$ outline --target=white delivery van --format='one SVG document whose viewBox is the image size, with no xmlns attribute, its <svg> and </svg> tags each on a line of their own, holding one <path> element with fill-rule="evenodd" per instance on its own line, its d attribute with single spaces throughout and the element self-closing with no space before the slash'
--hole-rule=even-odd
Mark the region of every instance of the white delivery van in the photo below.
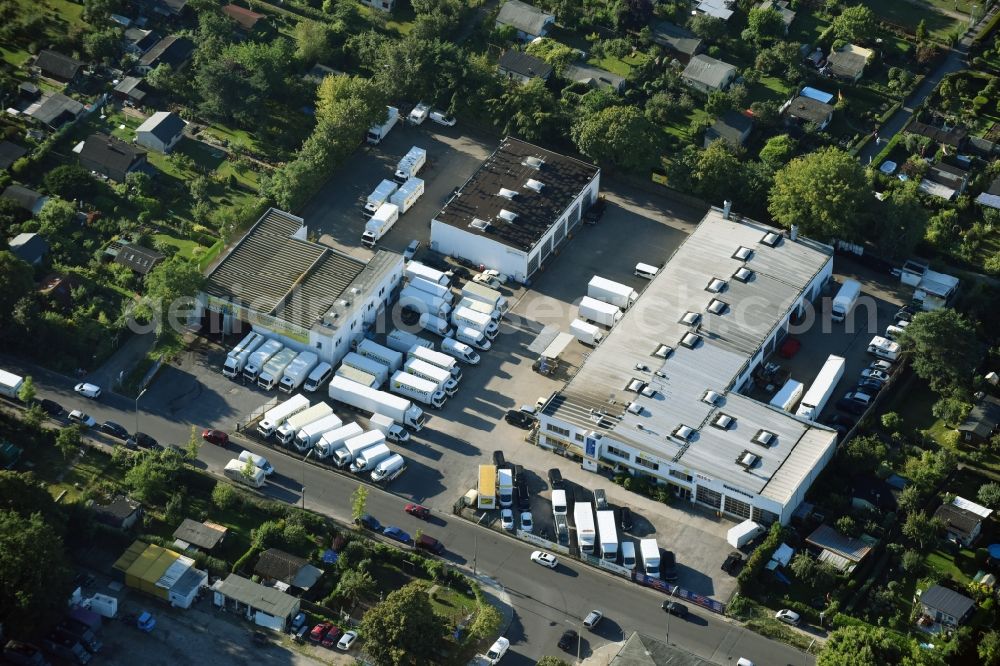
<svg viewBox="0 0 1000 666">
<path fill-rule="evenodd" d="M 468 345 L 452 338 L 445 338 L 441 344 L 441 351 L 456 359 L 471 365 L 477 365 L 481 359 L 479 354 Z"/>
<path fill-rule="evenodd" d="M 231 480 L 246 485 L 256 488 L 262 487 L 266 481 L 266 476 L 263 471 L 258 467 L 254 467 L 254 471 L 250 475 L 246 474 L 246 463 L 236 459 L 229 460 L 224 469 L 224 475 Z"/>
<path fill-rule="evenodd" d="M 238 457 L 239 462 L 244 463 L 251 461 L 269 477 L 274 471 L 273 467 L 265 457 L 253 453 L 247 450 L 243 450 Z"/>
<path fill-rule="evenodd" d="M 636 566 L 636 555 L 634 543 L 626 540 L 621 543 L 622 564 L 626 569 L 634 570 Z"/>
<path fill-rule="evenodd" d="M 657 274 L 659 270 L 657 267 L 640 262 L 636 264 L 634 271 L 634 275 L 645 279 L 652 280 Z"/>
<path fill-rule="evenodd" d="M 561 489 L 552 490 L 552 507 L 554 515 L 566 515 L 568 512 L 567 498 L 566 491 Z"/>
<path fill-rule="evenodd" d="M 323 362 L 313 369 L 303 385 L 303 390 L 309 392 L 314 392 L 331 378 L 333 374 L 333 368 L 329 363 Z"/>
</svg>

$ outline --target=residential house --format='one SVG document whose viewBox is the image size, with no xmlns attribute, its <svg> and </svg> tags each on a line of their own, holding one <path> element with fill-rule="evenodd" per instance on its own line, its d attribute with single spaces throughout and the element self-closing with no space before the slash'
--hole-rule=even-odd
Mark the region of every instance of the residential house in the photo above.
<svg viewBox="0 0 1000 666">
<path fill-rule="evenodd" d="M 226 527 L 209 521 L 199 522 L 186 517 L 181 524 L 173 533 L 175 544 L 185 549 L 194 546 L 205 551 L 210 551 L 222 543 L 228 531 Z"/>
<path fill-rule="evenodd" d="M 313 586 L 324 572 L 313 566 L 305 559 L 275 548 L 271 548 L 261 553 L 253 572 L 264 582 L 274 582 L 275 586 L 283 589 L 296 588 L 303 591 L 307 590 Z"/>
<path fill-rule="evenodd" d="M 139 56 L 143 55 L 159 42 L 162 37 L 152 30 L 133 26 L 124 31 L 125 48 L 126 52 Z"/>
<path fill-rule="evenodd" d="M 113 90 L 113 95 L 127 104 L 134 106 L 141 106 L 146 98 L 147 94 L 143 87 L 143 81 L 140 77 L 128 76 L 123 78 Z"/>
<path fill-rule="evenodd" d="M 85 107 L 79 102 L 60 93 L 55 93 L 40 102 L 37 106 L 33 105 L 25 113 L 34 120 L 52 130 L 56 130 L 68 123 L 75 122 L 84 111 Z"/>
<path fill-rule="evenodd" d="M 533 78 L 540 78 L 544 81 L 549 79 L 553 71 L 552 66 L 540 59 L 515 49 L 508 49 L 501 54 L 498 65 L 500 73 L 509 79 L 516 80 L 523 84 L 527 83 Z"/>
<path fill-rule="evenodd" d="M 941 145 L 956 149 L 956 151 L 963 149 L 968 139 L 968 130 L 963 127 L 948 127 L 942 118 L 933 118 L 941 124 L 931 124 L 916 120 L 911 121 L 904 131 L 908 133 L 924 136 Z"/>
<path fill-rule="evenodd" d="M 16 256 L 30 265 L 35 266 L 40 265 L 45 256 L 49 250 L 49 244 L 42 236 L 36 233 L 30 233 L 27 232 L 19 234 L 9 241 L 9 250 Z"/>
<path fill-rule="evenodd" d="M 67 84 L 76 81 L 83 66 L 82 62 L 53 50 L 46 49 L 39 52 L 34 64 L 44 78 Z"/>
<path fill-rule="evenodd" d="M 254 32 L 260 22 L 266 19 L 266 16 L 235 4 L 230 3 L 221 8 L 222 13 L 234 21 L 242 32 L 250 34 Z"/>
<path fill-rule="evenodd" d="M 834 109 L 833 105 L 803 95 L 799 95 L 785 103 L 781 109 L 781 113 L 787 124 L 804 125 L 813 125 L 820 130 L 825 129 L 832 120 Z"/>
<path fill-rule="evenodd" d="M 161 111 L 153 114 L 142 123 L 136 130 L 136 142 L 140 145 L 160 153 L 169 153 L 177 144 L 183 136 L 186 123 L 177 113 Z"/>
<path fill-rule="evenodd" d="M 790 27 L 796 16 L 796 12 L 790 8 L 788 0 L 765 0 L 757 7 L 761 9 L 773 9 L 781 15 L 784 26 L 784 31 L 787 36 Z"/>
<path fill-rule="evenodd" d="M 726 90 L 737 76 L 737 67 L 703 54 L 698 54 L 691 58 L 681 75 L 682 79 L 690 86 L 704 93 Z"/>
<path fill-rule="evenodd" d="M 566 79 L 580 83 L 583 83 L 592 88 L 599 89 L 606 89 L 618 93 L 622 92 L 626 82 L 626 78 L 600 68 L 592 66 L 584 62 L 568 65 L 565 69 L 563 75 Z"/>
<path fill-rule="evenodd" d="M 9 168 L 19 159 L 28 153 L 27 148 L 13 142 L 4 140 L 0 142 L 0 170 L 5 170 Z"/>
<path fill-rule="evenodd" d="M 677 60 L 686 65 L 691 58 L 704 50 L 704 41 L 687 30 L 673 23 L 666 21 L 662 21 L 653 26 L 652 37 L 653 41 L 667 49 Z"/>
<path fill-rule="evenodd" d="M 972 614 L 975 604 L 972 599 L 964 595 L 939 585 L 933 585 L 921 593 L 919 601 L 923 615 L 930 618 L 932 622 L 953 626 L 961 626 Z"/>
<path fill-rule="evenodd" d="M 186 9 L 187 0 L 136 0 L 138 4 L 142 5 L 146 10 L 168 18 L 178 17 L 182 15 Z"/>
<path fill-rule="evenodd" d="M 161 64 L 168 64 L 175 71 L 181 69 L 189 59 L 195 47 L 194 43 L 188 38 L 175 35 L 171 35 L 161 40 L 139 59 L 136 68 L 141 74 L 147 74 Z"/>
<path fill-rule="evenodd" d="M 744 114 L 734 110 L 729 110 L 720 117 L 716 119 L 712 126 L 706 130 L 704 140 L 705 149 L 713 142 L 717 140 L 724 140 L 734 147 L 743 147 L 753 127 L 753 122 L 751 118 Z"/>
<path fill-rule="evenodd" d="M 735 4 L 735 0 L 701 0 L 695 8 L 695 12 L 717 18 L 727 23 L 734 13 L 733 8 Z"/>
<path fill-rule="evenodd" d="M 919 185 L 920 190 L 928 194 L 950 201 L 963 193 L 968 182 L 969 172 L 964 169 L 940 162 L 930 165 Z"/>
<path fill-rule="evenodd" d="M 981 533 L 983 521 L 989 518 L 992 513 L 990 509 L 957 495 L 951 502 L 940 506 L 933 516 L 938 519 L 944 524 L 946 533 L 948 539 L 968 549 L 977 539 Z"/>
<path fill-rule="evenodd" d="M 107 503 L 94 503 L 92 507 L 96 520 L 100 523 L 119 530 L 127 530 L 132 528 L 141 517 L 143 512 L 143 504 L 124 496 L 117 496 Z"/>
<path fill-rule="evenodd" d="M 818 551 L 818 557 L 819 561 L 825 562 L 843 572 L 851 572 L 872 551 L 872 544 L 865 540 L 852 538 L 844 535 L 832 527 L 824 524 L 815 529 L 806 539 L 807 544 Z"/>
<path fill-rule="evenodd" d="M 978 195 L 975 201 L 980 204 L 986 206 L 996 209 L 1000 209 L 1000 176 L 993 179 L 989 186 L 985 191 Z M 2 157 L 0 157 L 0 167 L 2 167 Z M 1 155 L 3 150 L 0 150 Z"/>
<path fill-rule="evenodd" d="M 129 173 L 145 166 L 147 162 L 147 151 L 135 147 L 116 138 L 100 133 L 89 136 L 83 144 L 79 157 L 81 166 L 117 182 L 124 182 L 125 176 Z"/>
<path fill-rule="evenodd" d="M 838 49 L 831 50 L 827 58 L 827 63 L 823 70 L 824 73 L 828 73 L 836 78 L 854 83 L 858 82 L 863 75 L 865 67 L 873 55 L 873 51 L 853 44 L 849 44 Z"/>
<path fill-rule="evenodd" d="M 300 609 L 300 600 L 277 589 L 264 586 L 235 574 L 230 574 L 223 580 L 218 580 L 211 588 L 213 592 L 213 603 L 218 607 L 229 609 L 258 625 L 281 631 L 285 630 Z"/>
<path fill-rule="evenodd" d="M 978 444 L 989 442 L 991 438 L 1000 433 L 1000 399 L 990 395 L 986 395 L 973 406 L 965 420 L 957 429 L 963 441 Z"/>
<path fill-rule="evenodd" d="M 501 8 L 496 20 L 496 27 L 510 26 L 515 29 L 519 38 L 524 41 L 531 41 L 538 37 L 543 37 L 547 35 L 548 31 L 555 21 L 554 16 L 520 0 L 507 0 Z"/>
<path fill-rule="evenodd" d="M 154 268 L 165 259 L 165 255 L 155 250 L 128 242 L 114 241 L 105 252 L 113 256 L 115 263 L 125 266 L 141 275 L 146 275 Z"/>
<path fill-rule="evenodd" d="M 394 9 L 395 0 L 360 0 L 361 4 L 386 12 L 392 12 Z"/>
<path fill-rule="evenodd" d="M 19 185 L 9 185 L 3 192 L 0 197 L 14 201 L 19 207 L 30 212 L 33 216 L 38 214 L 47 202 L 49 198 L 41 193 Z"/>
</svg>

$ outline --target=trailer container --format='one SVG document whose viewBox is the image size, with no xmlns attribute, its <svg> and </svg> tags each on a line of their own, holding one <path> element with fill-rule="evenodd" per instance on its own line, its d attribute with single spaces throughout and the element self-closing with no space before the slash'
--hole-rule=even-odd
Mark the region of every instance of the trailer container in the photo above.
<svg viewBox="0 0 1000 666">
<path fill-rule="evenodd" d="M 409 401 L 399 396 L 369 388 L 341 377 L 335 377 L 330 381 L 329 394 L 332 399 L 368 413 L 379 413 L 390 417 L 397 423 L 418 431 L 425 425 L 426 417 L 422 409 Z"/>
<path fill-rule="evenodd" d="M 488 315 L 474 311 L 468 308 L 458 307 L 451 314 L 451 323 L 457 327 L 468 326 L 484 332 L 491 340 L 499 333 L 499 325 Z"/>
<path fill-rule="evenodd" d="M 300 430 L 308 425 L 326 417 L 333 413 L 332 407 L 324 402 L 319 402 L 309 408 L 292 416 L 276 429 L 275 433 L 278 440 L 284 445 L 292 445 L 295 437 Z"/>
<path fill-rule="evenodd" d="M 831 354 L 803 397 L 800 405 L 794 414 L 798 416 L 813 420 L 817 420 L 844 373 L 845 359 Z"/>
<path fill-rule="evenodd" d="M 341 365 L 335 373 L 336 376 L 345 378 L 373 389 L 381 389 L 381 384 L 376 376 L 362 370 L 346 365 Z"/>
<path fill-rule="evenodd" d="M 369 339 L 363 339 L 357 346 L 356 353 L 374 360 L 389 368 L 392 371 L 397 371 L 402 367 L 403 357 L 402 353 L 392 350 Z"/>
<path fill-rule="evenodd" d="M 372 126 L 367 133 L 366 139 L 369 144 L 377 145 L 383 140 L 399 120 L 399 112 L 397 108 L 388 105 L 387 110 L 387 117 L 386 121 L 378 125 Z"/>
<path fill-rule="evenodd" d="M 618 556 L 619 543 L 615 518 L 613 510 L 598 510 L 596 514 L 601 556 L 604 560 L 613 562 L 617 560 Z"/>
<path fill-rule="evenodd" d="M 452 307 L 443 299 L 434 296 L 426 292 L 407 286 L 400 292 L 399 303 L 400 307 L 413 309 L 422 314 L 429 314 L 436 317 L 445 318 L 451 313 Z"/>
<path fill-rule="evenodd" d="M 496 290 L 469 280 L 462 288 L 462 295 L 471 299 L 481 301 L 486 303 L 504 314 L 509 310 L 509 304 L 506 298 Z"/>
<path fill-rule="evenodd" d="M 800 382 L 789 379 L 782 387 L 772 398 L 769 404 L 785 411 L 791 412 L 802 397 L 804 392 L 804 385 Z"/>
<path fill-rule="evenodd" d="M 443 337 L 448 336 L 451 329 L 448 321 L 440 317 L 427 313 L 422 313 L 417 323 L 422 329 L 436 334 Z"/>
<path fill-rule="evenodd" d="M 377 464 L 393 454 L 386 444 L 380 443 L 362 450 L 355 457 L 349 468 L 352 473 L 359 474 L 374 469 Z"/>
<path fill-rule="evenodd" d="M 243 370 L 243 376 L 252 382 L 256 382 L 257 378 L 268 361 L 281 351 L 285 346 L 277 340 L 269 339 L 250 355 Z"/>
<path fill-rule="evenodd" d="M 579 342 L 591 346 L 596 346 L 603 340 L 603 331 L 592 324 L 580 319 L 574 319 L 570 325 L 570 333 L 574 335 Z"/>
<path fill-rule="evenodd" d="M 444 353 L 433 349 L 433 347 L 419 346 L 412 346 L 408 354 L 409 358 L 416 358 L 446 370 L 452 375 L 456 382 L 460 382 L 462 378 L 462 372 L 461 367 L 455 358 Z"/>
<path fill-rule="evenodd" d="M 285 348 L 276 354 L 263 366 L 262 370 L 258 376 L 257 385 L 266 391 L 273 389 L 277 385 L 287 369 L 299 354 L 294 350 L 289 348 Z"/>
<path fill-rule="evenodd" d="M 322 438 L 326 433 L 334 431 L 342 427 L 344 422 L 335 414 L 331 413 L 302 427 L 295 436 L 294 441 L 295 448 L 300 452 L 304 452 L 314 447 Z"/>
<path fill-rule="evenodd" d="M 349 352 L 344 358 L 338 372 L 346 367 L 352 368 L 373 376 L 377 379 L 377 385 L 373 388 L 380 388 L 388 379 L 390 369 L 387 365 L 374 358 L 354 352 Z"/>
<path fill-rule="evenodd" d="M 398 207 L 400 215 L 405 214 L 416 202 L 424 194 L 425 184 L 422 179 L 415 177 L 410 177 L 390 198 L 389 203 L 396 205 Z"/>
<path fill-rule="evenodd" d="M 406 354 L 410 353 L 413 348 L 418 346 L 428 348 L 433 350 L 434 345 L 431 341 L 427 340 L 407 331 L 396 329 L 389 333 L 387 337 L 387 346 L 396 351 Z"/>
<path fill-rule="evenodd" d="M 622 316 L 622 312 L 618 307 L 590 297 L 586 295 L 581 301 L 579 308 L 579 317 L 596 323 L 611 328 L 621 320 Z"/>
<path fill-rule="evenodd" d="M 408 286 L 419 291 L 423 291 L 443 300 L 448 304 L 452 304 L 454 300 L 454 295 L 449 286 L 443 285 L 420 277 L 416 277 L 408 281 Z"/>
<path fill-rule="evenodd" d="M 298 354 L 285 370 L 277 388 L 286 393 L 290 393 L 296 390 L 305 383 L 309 375 L 319 362 L 318 356 L 314 352 L 308 351 L 303 351 Z"/>
<path fill-rule="evenodd" d="M 444 404 L 447 397 L 444 390 L 433 382 L 403 371 L 398 371 L 390 378 L 390 391 L 430 406 L 439 410 Z"/>
<path fill-rule="evenodd" d="M 371 248 L 380 240 L 385 236 L 398 220 L 400 212 L 400 208 L 393 203 L 383 203 L 365 224 L 361 239 L 362 245 Z"/>
<path fill-rule="evenodd" d="M 364 217 L 371 217 L 383 204 L 387 203 L 392 194 L 398 189 L 398 185 L 394 182 L 384 178 L 377 187 L 367 198 L 363 210 Z"/>
<path fill-rule="evenodd" d="M 432 268 L 415 260 L 410 260 L 406 265 L 404 271 L 405 277 L 411 281 L 418 278 L 426 280 L 430 282 L 444 286 L 449 286 L 451 277 L 450 273 L 446 273 Z"/>
<path fill-rule="evenodd" d="M 626 285 L 595 275 L 589 282 L 587 296 L 614 305 L 624 310 L 634 304 L 638 298 L 638 292 Z"/>
<path fill-rule="evenodd" d="M 425 149 L 415 146 L 413 146 L 403 158 L 398 163 L 394 175 L 394 179 L 399 183 L 404 183 L 411 178 L 417 175 L 426 162 L 427 154 Z"/>
<path fill-rule="evenodd" d="M 410 434 L 406 429 L 393 421 L 391 417 L 382 414 L 374 413 L 370 419 L 370 424 L 372 428 L 383 433 L 388 441 L 405 444 L 410 440 Z"/>
</svg>

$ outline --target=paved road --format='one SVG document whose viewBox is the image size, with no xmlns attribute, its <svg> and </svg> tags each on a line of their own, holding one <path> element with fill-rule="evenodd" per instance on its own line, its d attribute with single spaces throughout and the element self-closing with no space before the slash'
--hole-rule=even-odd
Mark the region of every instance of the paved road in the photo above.
<svg viewBox="0 0 1000 666">
<path fill-rule="evenodd" d="M 658 607 L 664 596 L 574 562 L 561 564 L 557 570 L 549 570 L 529 562 L 530 545 L 437 511 L 428 525 L 403 513 L 401 498 L 373 488 L 368 499 L 368 510 L 385 524 L 395 524 L 412 533 L 418 529 L 445 542 L 451 562 L 492 576 L 508 589 L 515 611 L 513 624 L 506 633 L 514 645 L 505 663 L 532 663 L 542 656 L 559 652 L 554 643 L 566 628 L 577 627 L 590 608 L 600 607 L 607 617 L 595 633 L 582 630 L 581 656 L 611 641 L 621 641 L 623 633 L 636 630 L 659 638 L 667 634 L 667 617 Z M 673 619 L 669 626 L 669 640 L 707 659 L 726 665 L 742 655 L 759 664 L 813 665 L 814 657 L 762 637 L 700 609 L 689 621 Z M 137 418 L 133 400 L 109 393 L 96 403 L 72 393 L 73 380 L 6 357 L 1 359 L 5 368 L 33 376 L 40 397 L 55 399 L 66 409 L 81 408 L 99 420 L 115 420 L 131 430 L 137 426 L 164 444 L 187 441 L 187 427 L 157 413 L 156 405 L 141 405 Z M 301 503 L 304 485 L 306 507 L 344 521 L 350 520 L 350 496 L 359 483 L 286 454 L 249 443 L 245 447 L 267 456 L 277 470 L 264 490 L 268 496 L 291 503 Z M 201 447 L 200 464 L 217 475 L 240 448 L 235 443 L 227 450 L 207 444 Z"/>
</svg>

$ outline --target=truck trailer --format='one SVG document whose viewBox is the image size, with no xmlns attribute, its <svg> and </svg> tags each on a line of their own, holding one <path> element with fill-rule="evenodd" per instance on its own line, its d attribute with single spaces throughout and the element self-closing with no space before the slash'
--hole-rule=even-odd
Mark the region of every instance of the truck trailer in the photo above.
<svg viewBox="0 0 1000 666">
<path fill-rule="evenodd" d="M 375 213 L 366 223 L 362 235 L 361 241 L 363 245 L 370 248 L 374 247 L 377 242 L 386 235 L 399 218 L 400 210 L 398 206 L 392 203 L 383 203 Z"/>
<path fill-rule="evenodd" d="M 583 297 L 579 306 L 579 317 L 602 325 L 611 328 L 621 320 L 622 316 L 622 311 L 616 306 L 593 298 L 588 296 Z"/>
<path fill-rule="evenodd" d="M 400 186 L 400 188 L 389 198 L 389 203 L 398 206 L 400 215 L 405 214 L 416 202 L 423 195 L 425 188 L 425 182 L 421 179 L 416 177 L 412 177 Z"/>
<path fill-rule="evenodd" d="M 402 367 L 403 359 L 403 354 L 399 352 L 392 350 L 369 339 L 363 339 L 357 346 L 356 353 L 376 361 L 387 367 L 392 371 L 397 371 Z"/>
<path fill-rule="evenodd" d="M 391 451 L 386 444 L 382 443 L 367 448 L 358 453 L 349 468 L 352 473 L 359 474 L 372 470 L 383 460 L 392 455 Z"/>
<path fill-rule="evenodd" d="M 800 382 L 789 379 L 782 387 L 772 398 L 768 404 L 788 412 L 791 412 L 802 397 L 804 392 L 804 385 Z"/>
<path fill-rule="evenodd" d="M 390 391 L 397 394 L 418 401 L 438 410 L 443 406 L 447 396 L 444 391 L 435 383 L 403 371 L 397 371 L 390 379 Z"/>
<path fill-rule="evenodd" d="M 397 108 L 391 106 L 387 106 L 387 117 L 386 121 L 378 125 L 373 126 L 368 130 L 366 138 L 369 144 L 377 145 L 383 140 L 399 120 L 399 112 Z"/>
<path fill-rule="evenodd" d="M 337 370 L 335 374 L 336 376 L 348 379 L 373 389 L 380 389 L 382 384 L 376 376 L 365 371 L 346 365 L 341 365 Z"/>
<path fill-rule="evenodd" d="M 394 177 L 397 182 L 402 184 L 411 178 L 417 175 L 426 162 L 427 153 L 425 149 L 415 146 L 413 146 L 403 158 L 398 162 Z"/>
<path fill-rule="evenodd" d="M 383 414 L 392 418 L 395 422 L 417 431 L 421 430 L 426 421 L 426 416 L 421 408 L 409 401 L 399 396 L 366 387 L 341 377 L 334 377 L 329 383 L 329 395 L 332 399 L 365 412 Z"/>
<path fill-rule="evenodd" d="M 570 325 L 570 333 L 574 335 L 578 341 L 585 345 L 594 346 L 598 345 L 603 339 L 603 332 L 597 327 L 581 319 L 574 319 Z"/>
<path fill-rule="evenodd" d="M 350 352 L 344 357 L 338 373 L 345 367 L 350 367 L 376 377 L 377 381 L 375 388 L 381 387 L 388 379 L 390 368 L 386 365 L 375 359 L 355 352 Z"/>
<path fill-rule="evenodd" d="M 439 285 L 446 286 L 450 285 L 450 274 L 443 272 L 432 268 L 415 260 L 411 260 L 406 265 L 404 271 L 405 277 L 409 280 L 420 278 Z"/>
<path fill-rule="evenodd" d="M 343 467 L 354 461 L 355 457 L 363 450 L 385 442 L 384 435 L 378 431 L 364 431 L 356 423 L 356 428 L 351 428 L 349 432 L 341 433 L 337 432 L 331 433 L 328 442 L 325 437 L 323 446 L 331 450 L 326 455 L 332 454 L 333 458 L 332 462 L 339 467 Z"/>
<path fill-rule="evenodd" d="M 238 376 L 242 371 L 249 356 L 258 348 L 262 345 L 267 338 L 259 333 L 251 331 L 228 354 L 222 369 L 223 375 L 232 378 Z"/>
<path fill-rule="evenodd" d="M 412 346 L 408 354 L 409 358 L 417 358 L 448 371 L 456 381 L 461 381 L 462 377 L 462 372 L 461 367 L 455 358 L 444 353 L 433 349 L 433 347 L 417 346 Z"/>
<path fill-rule="evenodd" d="M 595 275 L 588 284 L 587 296 L 615 306 L 624 310 L 634 304 L 638 298 L 638 293 L 629 286 Z"/>
<path fill-rule="evenodd" d="M 386 343 L 389 348 L 402 353 L 407 354 L 415 347 L 425 347 L 433 350 L 434 344 L 430 341 L 406 331 L 396 329 L 388 334 Z"/>
<path fill-rule="evenodd" d="M 799 407 L 795 412 L 796 416 L 813 420 L 817 420 L 844 373 L 845 359 L 839 356 L 830 355 L 804 396 Z"/>
<path fill-rule="evenodd" d="M 295 437 L 299 431 L 310 424 L 326 417 L 333 413 L 332 407 L 324 402 L 319 402 L 308 409 L 298 413 L 290 417 L 276 429 L 275 433 L 278 440 L 284 445 L 289 446 L 293 444 Z"/>
<path fill-rule="evenodd" d="M 838 322 L 844 321 L 856 302 L 861 292 L 861 284 L 854 280 L 848 279 L 843 282 L 832 302 L 831 311 L 831 320 Z"/>
<path fill-rule="evenodd" d="M 388 202 L 389 199 L 399 187 L 393 180 L 383 179 L 373 192 L 367 198 L 363 208 L 363 215 L 369 218 L 375 214 L 379 207 Z"/>
<path fill-rule="evenodd" d="M 257 386 L 267 391 L 273 389 L 277 385 L 287 369 L 295 359 L 299 353 L 294 350 L 289 348 L 284 348 L 273 356 L 263 367 L 257 379 Z"/>
<path fill-rule="evenodd" d="M 281 351 L 285 347 L 282 343 L 273 339 L 269 339 L 250 355 L 243 370 L 243 377 L 252 382 L 256 382 L 259 375 L 268 361 Z"/>
<path fill-rule="evenodd" d="M 448 317 L 452 310 L 451 305 L 444 300 L 429 293 L 407 286 L 400 291 L 399 303 L 401 307 L 415 310 L 421 314 L 429 314 L 436 317 L 443 318 Z"/>
<path fill-rule="evenodd" d="M 497 470 L 497 493 L 500 506 L 504 508 L 508 508 L 512 507 L 513 503 L 514 483 L 512 470 L 508 467 L 499 467 Z"/>
<path fill-rule="evenodd" d="M 298 430 L 293 441 L 294 446 L 298 452 L 304 452 L 314 447 L 322 438 L 327 433 L 341 428 L 343 424 L 342 420 L 335 414 L 331 413 L 304 426 Z"/>
<path fill-rule="evenodd" d="M 404 365 L 404 370 L 413 375 L 427 380 L 433 382 L 449 396 L 453 396 L 457 391 L 458 382 L 452 376 L 450 372 L 441 368 L 416 358 L 409 358 Z"/>
<path fill-rule="evenodd" d="M 594 521 L 594 515 L 592 503 L 588 502 L 578 502 L 574 504 L 573 513 L 574 524 L 576 529 L 578 545 L 582 553 L 594 555 L 596 537 Z"/>
<path fill-rule="evenodd" d="M 309 399 L 300 394 L 296 394 L 266 412 L 258 424 L 257 429 L 259 434 L 266 438 L 271 436 L 279 426 L 292 416 L 309 408 Z"/>
<path fill-rule="evenodd" d="M 426 292 L 434 296 L 443 300 L 449 304 L 453 304 L 454 296 L 449 286 L 443 285 L 420 277 L 416 277 L 408 281 L 408 286 L 415 289 Z"/>
<path fill-rule="evenodd" d="M 613 510 L 598 510 L 596 514 L 601 556 L 604 560 L 613 562 L 617 560 L 619 547 L 619 543 L 615 518 Z"/>
<path fill-rule="evenodd" d="M 496 485 L 497 487 L 497 469 L 495 465 L 479 464 L 478 489 L 478 497 L 477 508 L 482 509 L 489 510 L 497 508 Z"/>
<path fill-rule="evenodd" d="M 303 351 L 298 354 L 285 370 L 283 375 L 280 380 L 278 386 L 279 390 L 286 393 L 290 393 L 296 390 L 304 384 L 309 375 L 319 362 L 318 356 L 314 352 L 308 351 Z"/>
</svg>

